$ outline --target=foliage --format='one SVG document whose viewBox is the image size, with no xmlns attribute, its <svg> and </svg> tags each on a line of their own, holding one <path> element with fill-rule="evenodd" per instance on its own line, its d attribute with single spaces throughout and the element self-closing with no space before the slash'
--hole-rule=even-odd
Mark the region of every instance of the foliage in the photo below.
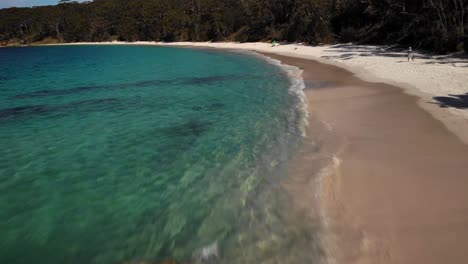
<svg viewBox="0 0 468 264">
<path fill-rule="evenodd" d="M 339 42 L 349 42 L 411 45 L 417 48 L 425 48 L 440 52 L 449 52 L 463 49 L 468 50 L 468 40 L 465 32 L 468 30 L 468 1 L 464 0 L 273 0 L 96 0 L 92 2 L 78 3 L 68 0 L 61 0 L 58 6 L 0 9 L 0 43 L 30 43 L 53 39 L 60 42 L 122 40 L 127 41 L 145 40 L 166 41 L 213 41 L 228 40 L 241 41 L 282 40 L 313 44 Z"/>
</svg>

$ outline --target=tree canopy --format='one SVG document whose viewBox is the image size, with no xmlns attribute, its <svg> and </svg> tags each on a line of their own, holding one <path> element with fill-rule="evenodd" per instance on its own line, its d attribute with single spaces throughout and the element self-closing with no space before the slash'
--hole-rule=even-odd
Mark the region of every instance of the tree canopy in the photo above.
<svg viewBox="0 0 468 264">
<path fill-rule="evenodd" d="M 95 0 L 91 2 L 79 3 L 63 0 L 56 6 L 0 9 L 0 41 L 3 45 L 12 44 L 26 44 L 40 42 L 65 42 L 118 40 L 127 41 L 208 41 L 220 41 L 225 40 L 240 41 L 285 40 L 312 44 L 346 42 L 381 44 L 400 44 L 442 52 L 468 50 L 468 41 L 465 33 L 468 29 L 468 1 L 464 0 L 281 0 Z"/>
</svg>

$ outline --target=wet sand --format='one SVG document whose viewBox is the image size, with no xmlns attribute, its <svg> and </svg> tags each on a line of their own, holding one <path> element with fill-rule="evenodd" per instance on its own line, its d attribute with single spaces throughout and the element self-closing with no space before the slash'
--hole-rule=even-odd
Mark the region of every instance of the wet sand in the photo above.
<svg viewBox="0 0 468 264">
<path fill-rule="evenodd" d="M 298 210 L 312 218 L 321 217 L 326 224 L 322 235 L 327 263 L 384 263 L 413 264 L 468 263 L 468 147 L 442 124 L 417 104 L 417 98 L 406 94 L 399 88 L 385 84 L 364 82 L 346 70 L 308 60 L 268 54 L 268 56 L 304 70 L 305 92 L 309 102 L 310 123 L 304 145 L 292 164 L 290 179 L 284 184 L 292 194 Z"/>
</svg>

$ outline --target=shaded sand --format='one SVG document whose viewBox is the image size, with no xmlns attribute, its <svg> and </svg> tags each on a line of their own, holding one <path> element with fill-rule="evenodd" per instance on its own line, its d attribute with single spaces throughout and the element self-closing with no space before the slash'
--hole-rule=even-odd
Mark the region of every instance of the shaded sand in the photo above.
<svg viewBox="0 0 468 264">
<path fill-rule="evenodd" d="M 429 114 L 417 106 L 417 98 L 403 93 L 401 89 L 384 84 L 375 84 L 362 81 L 343 69 L 307 60 L 274 55 L 267 55 L 286 64 L 303 68 L 311 122 L 305 144 L 292 166 L 293 177 L 286 184 L 301 209 L 308 209 L 311 216 L 321 215 L 327 224 L 324 234 L 325 248 L 329 263 L 404 263 L 413 264 L 468 263 L 468 147 Z M 311 189 L 319 181 L 320 187 L 320 206 L 316 205 Z M 317 165 L 322 168 L 322 173 L 317 176 Z"/>
</svg>

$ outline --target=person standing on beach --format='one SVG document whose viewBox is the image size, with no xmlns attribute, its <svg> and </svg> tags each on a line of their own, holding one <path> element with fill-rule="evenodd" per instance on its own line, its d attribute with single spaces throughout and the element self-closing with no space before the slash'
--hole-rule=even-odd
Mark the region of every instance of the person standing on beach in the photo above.
<svg viewBox="0 0 468 264">
<path fill-rule="evenodd" d="M 408 63 L 410 60 L 410 58 L 413 62 L 414 60 L 414 54 L 411 46 L 410 45 L 408 52 Z"/>
</svg>

